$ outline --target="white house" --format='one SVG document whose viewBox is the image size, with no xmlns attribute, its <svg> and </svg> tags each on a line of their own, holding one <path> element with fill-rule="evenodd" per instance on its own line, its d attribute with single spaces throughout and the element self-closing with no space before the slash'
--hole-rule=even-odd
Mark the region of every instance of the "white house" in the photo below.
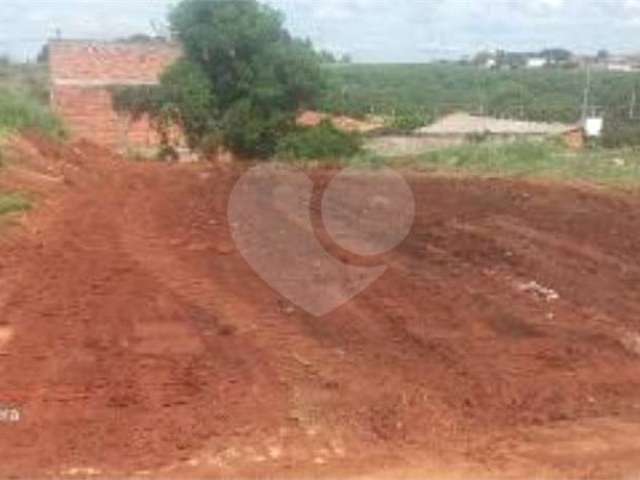
<svg viewBox="0 0 640 480">
<path fill-rule="evenodd" d="M 619 62 L 613 63 L 614 62 L 607 64 L 607 70 L 613 72 L 632 72 L 634 71 L 634 67 L 630 64 L 626 63 L 617 63 Z"/>
<path fill-rule="evenodd" d="M 529 68 L 542 68 L 546 66 L 548 62 L 546 58 L 540 57 L 529 57 L 527 60 L 526 67 Z"/>
<path fill-rule="evenodd" d="M 490 57 L 485 61 L 484 66 L 487 69 L 493 69 L 497 67 L 497 62 L 495 58 L 491 57 Z"/>
</svg>

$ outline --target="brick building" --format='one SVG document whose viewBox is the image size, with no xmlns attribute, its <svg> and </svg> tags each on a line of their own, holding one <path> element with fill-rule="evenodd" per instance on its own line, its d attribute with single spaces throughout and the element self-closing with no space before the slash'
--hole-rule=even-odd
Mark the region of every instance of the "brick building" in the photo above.
<svg viewBox="0 0 640 480">
<path fill-rule="evenodd" d="M 110 87 L 116 86 L 157 84 L 161 73 L 181 56 L 181 48 L 175 44 L 161 41 L 137 42 L 115 42 L 54 40 L 49 43 L 49 60 L 52 107 L 64 119 L 73 138 L 86 138 L 99 144 L 119 149 L 134 148 L 147 148 L 157 146 L 159 139 L 145 118 L 134 122 L 126 115 L 116 113 L 113 108 Z"/>
</svg>

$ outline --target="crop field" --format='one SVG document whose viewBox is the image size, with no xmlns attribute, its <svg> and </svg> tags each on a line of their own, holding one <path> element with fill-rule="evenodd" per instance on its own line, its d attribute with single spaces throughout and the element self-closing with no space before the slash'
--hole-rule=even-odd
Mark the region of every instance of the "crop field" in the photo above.
<svg viewBox="0 0 640 480">
<path fill-rule="evenodd" d="M 494 115 L 545 121 L 573 122 L 580 118 L 586 79 L 586 72 L 580 69 L 572 70 L 554 69 L 494 71 L 474 67 L 448 64 L 368 65 L 329 65 L 330 85 L 321 105 L 328 110 L 349 114 L 362 115 L 370 113 L 413 117 L 418 116 L 425 121 L 444 113 L 457 109 Z M 615 115 L 628 113 L 634 90 L 638 88 L 640 76 L 636 74 L 600 72 L 593 72 L 592 79 L 590 104 L 601 107 L 607 112 Z"/>
</svg>

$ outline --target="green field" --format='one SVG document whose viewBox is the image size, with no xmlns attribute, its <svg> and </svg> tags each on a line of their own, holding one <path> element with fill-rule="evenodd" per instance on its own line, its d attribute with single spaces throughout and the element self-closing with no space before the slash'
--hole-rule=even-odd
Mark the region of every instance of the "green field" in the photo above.
<svg viewBox="0 0 640 480">
<path fill-rule="evenodd" d="M 396 115 L 408 117 L 419 116 L 424 122 L 440 115 L 457 109 L 499 116 L 519 117 L 533 120 L 573 122 L 580 118 L 587 73 L 582 70 L 551 69 L 495 71 L 451 64 L 379 65 L 350 64 L 327 66 L 330 78 L 328 90 L 321 103 L 321 108 L 334 112 L 360 116 L 366 114 Z M 590 105 L 604 107 L 606 115 L 623 116 L 628 115 L 634 89 L 638 87 L 637 95 L 640 99 L 640 74 L 599 72 L 593 72 Z M 636 108 L 636 113 L 640 120 L 640 108 Z"/>
</svg>

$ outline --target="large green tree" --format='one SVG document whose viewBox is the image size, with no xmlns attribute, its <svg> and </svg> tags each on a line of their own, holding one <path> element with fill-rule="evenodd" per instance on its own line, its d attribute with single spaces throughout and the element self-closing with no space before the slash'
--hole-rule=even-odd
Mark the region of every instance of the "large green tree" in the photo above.
<svg viewBox="0 0 640 480">
<path fill-rule="evenodd" d="M 209 137 L 221 138 L 225 145 L 240 154 L 248 156 L 270 156 L 275 150 L 278 139 L 294 127 L 295 112 L 299 109 L 313 104 L 324 86 L 320 55 L 315 52 L 310 41 L 293 38 L 283 26 L 284 18 L 280 12 L 255 0 L 184 0 L 171 11 L 169 19 L 174 36 L 183 46 L 184 58 L 168 70 L 162 78 L 160 88 L 147 94 L 152 98 L 144 101 L 137 95 L 137 111 L 178 121 L 185 130 L 192 147 L 202 146 Z"/>
</svg>

